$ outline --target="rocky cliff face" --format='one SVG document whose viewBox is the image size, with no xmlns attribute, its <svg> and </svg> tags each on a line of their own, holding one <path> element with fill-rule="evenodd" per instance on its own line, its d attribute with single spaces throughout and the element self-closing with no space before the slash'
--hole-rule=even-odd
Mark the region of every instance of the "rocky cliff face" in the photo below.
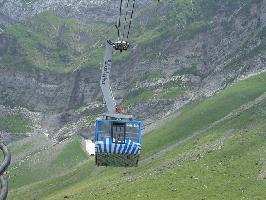
<svg viewBox="0 0 266 200">
<path fill-rule="evenodd" d="M 137 47 L 130 60 L 125 64 L 131 66 L 130 71 L 134 71 L 136 80 L 144 74 L 157 69 L 161 70 L 164 74 L 164 78 L 169 79 L 174 75 L 179 75 L 183 76 L 183 82 L 190 87 L 182 98 L 177 98 L 176 102 L 171 104 L 173 110 L 182 105 L 184 100 L 195 99 L 210 96 L 236 81 L 251 74 L 258 73 L 266 69 L 265 54 L 266 50 L 265 46 L 266 10 L 266 1 L 251 1 L 243 3 L 240 7 L 232 7 L 232 5 L 225 5 L 219 9 L 215 15 L 204 25 L 197 26 L 193 28 L 184 28 L 184 33 L 176 35 L 170 34 L 150 46 Z M 150 105 L 153 109 L 142 108 L 141 113 L 150 110 L 150 112 L 147 116 L 155 115 L 159 111 Z M 144 61 L 136 60 L 139 49 L 146 56 Z M 165 105 L 157 101 L 153 102 L 162 109 L 166 107 L 170 110 L 168 101 Z M 126 75 L 121 81 L 125 85 L 129 81 Z M 162 9 L 158 11 L 158 15 L 162 15 L 166 11 Z M 149 86 L 147 88 L 154 89 L 159 87 Z M 132 90 L 138 89 L 138 83 Z M 153 57 L 148 56 L 152 51 Z M 173 83 L 178 85 L 179 81 Z M 164 86 L 161 88 L 166 90 Z"/>
<path fill-rule="evenodd" d="M 30 72 L 32 73 L 7 70 L 5 69 L 1 69 L 0 84 L 0 97 L 2 104 L 26 107 L 33 111 L 39 112 L 52 111 L 58 112 L 68 110 L 89 103 L 97 98 L 100 93 L 98 84 L 99 80 L 99 70 L 82 71 L 66 74 L 55 74 L 44 71 Z"/>
<path fill-rule="evenodd" d="M 187 22 L 183 24 L 177 20 L 171 27 L 161 28 L 162 24 L 154 24 L 153 17 L 161 21 L 167 21 L 168 13 L 173 9 L 171 4 L 164 3 L 157 8 L 156 12 L 151 8 L 139 13 L 136 24 L 136 30 L 133 34 L 133 48 L 128 55 L 122 55 L 127 59 L 114 61 L 112 76 L 112 81 L 115 95 L 128 112 L 138 112 L 145 117 L 147 123 L 160 119 L 192 100 L 212 95 L 233 82 L 250 74 L 257 73 L 266 69 L 266 1 L 244 1 L 240 6 L 222 3 L 214 15 L 192 23 Z M 98 84 L 100 71 L 99 67 L 89 68 L 82 68 L 73 72 L 61 73 L 50 72 L 45 70 L 35 69 L 29 71 L 3 67 L 0 70 L 0 102 L 6 106 L 22 106 L 41 115 L 40 120 L 41 128 L 53 137 L 64 139 L 73 133 L 89 133 L 89 127 L 97 115 L 105 111 L 104 106 L 99 99 L 101 92 Z M 6 19 L 11 19 L 15 21 L 21 21 L 45 10 L 54 9 L 69 15 L 84 19 L 84 12 L 87 19 L 107 20 L 107 16 L 114 16 L 104 9 L 107 4 L 113 9 L 117 9 L 118 2 L 96 1 L 59 1 L 32 1 L 27 3 L 18 1 L 11 6 L 11 0 L 2 1 L 2 12 Z M 7 40 L 1 40 L 0 51 L 6 51 L 9 45 Z M 64 11 L 71 4 L 69 13 Z M 98 46 L 103 47 L 104 39 Z M 183 30 L 178 33 L 172 30 Z M 151 29 L 145 27 L 156 27 Z M 145 31 L 141 32 L 144 26 Z"/>
</svg>

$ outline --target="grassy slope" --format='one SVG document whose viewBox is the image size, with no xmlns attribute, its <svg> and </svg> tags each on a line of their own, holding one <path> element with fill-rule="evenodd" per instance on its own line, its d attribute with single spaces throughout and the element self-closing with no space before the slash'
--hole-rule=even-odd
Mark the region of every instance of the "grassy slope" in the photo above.
<svg viewBox="0 0 266 200">
<path fill-rule="evenodd" d="M 165 125 L 151 133 L 146 136 L 146 140 L 144 141 L 145 149 L 145 155 L 148 155 L 154 152 L 154 149 L 160 150 L 162 148 L 168 145 L 186 137 L 196 131 L 207 127 L 210 124 L 216 121 L 225 116 L 230 112 L 235 109 L 236 109 L 241 105 L 246 103 L 254 99 L 259 96 L 266 91 L 266 73 L 253 77 L 247 80 L 241 82 L 220 93 L 212 98 L 208 99 L 202 103 L 197 106 L 193 106 L 186 111 L 182 113 L 180 117 L 176 119 L 171 123 Z M 163 135 L 167 135 L 167 137 L 163 137 Z"/>
<path fill-rule="evenodd" d="M 18 161 L 13 162 L 11 166 L 9 171 L 10 177 L 10 188 L 16 188 L 56 176 L 61 175 L 72 170 L 80 163 L 88 158 L 86 154 L 82 149 L 80 143 L 81 140 L 78 138 L 74 138 L 62 147 L 63 148 L 52 147 L 48 150 L 44 150 L 40 145 L 29 157 L 27 156 L 23 159 Z M 28 155 L 29 155 L 28 150 L 34 148 L 32 143 L 33 141 L 30 141 L 22 145 L 18 145 L 15 143 L 11 145 L 11 150 L 14 155 L 18 155 L 20 152 L 24 151 L 26 155 Z M 40 137 L 39 140 L 44 140 L 44 138 Z M 38 144 L 38 140 L 33 142 Z M 43 151 L 39 152 L 40 148 Z"/>
<path fill-rule="evenodd" d="M 18 24 L 8 28 L 4 33 L 5 37 L 9 38 L 9 46 L 2 54 L 1 67 L 7 67 L 27 70 L 38 69 L 46 70 L 58 73 L 66 73 L 80 68 L 91 67 L 98 67 L 102 61 L 103 49 L 96 45 L 100 45 L 99 41 L 105 41 L 106 35 L 110 35 L 111 38 L 114 33 L 107 24 L 101 23 L 85 25 L 75 19 L 59 17 L 52 12 L 45 12 L 30 19 L 23 24 Z"/>
<path fill-rule="evenodd" d="M 164 156 L 149 162 L 144 161 L 140 167 L 131 169 L 121 168 L 111 168 L 95 169 L 98 174 L 94 172 L 94 176 L 90 176 L 93 169 L 93 161 L 89 161 L 75 171 L 64 176 L 39 183 L 12 191 L 9 199 L 61 199 L 66 196 L 72 199 L 154 199 L 244 199 L 263 199 L 266 193 L 265 188 L 266 184 L 265 180 L 257 180 L 259 171 L 265 167 L 265 140 L 266 104 L 265 100 L 250 109 L 230 119 L 226 120 L 180 145 Z M 156 131 L 145 136 L 144 139 L 142 160 L 173 143 L 186 138 L 196 132 L 209 126 L 215 121 L 222 118 L 242 105 L 255 99 L 266 91 L 266 73 L 250 78 L 232 86 L 217 95 L 199 103 L 191 105 L 183 110 L 182 114 Z M 77 173 L 77 177 L 72 176 Z"/>
<path fill-rule="evenodd" d="M 31 131 L 31 126 L 30 128 L 31 123 L 28 119 L 24 119 L 19 115 L 6 115 L 8 116 L 0 117 L 0 131 L 4 131 L 14 133 L 26 133 Z"/>
<path fill-rule="evenodd" d="M 115 39 L 116 35 L 116 31 L 112 24 L 100 23 L 96 23 L 86 25 L 74 19 L 60 17 L 52 12 L 45 12 L 32 18 L 24 23 L 7 28 L 3 35 L 8 38 L 9 46 L 1 52 L 1 60 L 0 67 L 4 67 L 28 70 L 37 69 L 46 70 L 58 73 L 67 73 L 81 68 L 90 67 L 99 67 L 102 59 L 104 49 L 100 47 L 106 39 Z M 232 4 L 231 7 L 236 7 L 241 4 L 245 4 L 249 5 L 252 0 L 240 0 L 232 2 L 228 0 L 224 1 L 208 0 L 199 0 L 191 4 L 191 0 L 177 0 L 170 2 L 163 2 L 160 4 L 153 4 L 144 9 L 134 22 L 134 28 L 130 36 L 130 41 L 140 49 L 144 53 L 137 56 L 141 59 L 155 59 L 157 53 L 163 51 L 160 48 L 166 39 L 170 37 L 178 37 L 183 40 L 192 38 L 200 32 L 203 32 L 209 29 L 209 21 L 219 8 L 226 4 Z M 114 57 L 114 61 L 118 62 L 127 58 L 132 51 L 122 54 L 118 54 Z M 150 18 L 144 26 L 141 17 Z M 164 13 L 160 13 L 161 8 L 166 9 Z M 153 49 L 152 53 L 149 49 Z M 156 14 L 158 10 L 159 14 Z"/>
</svg>

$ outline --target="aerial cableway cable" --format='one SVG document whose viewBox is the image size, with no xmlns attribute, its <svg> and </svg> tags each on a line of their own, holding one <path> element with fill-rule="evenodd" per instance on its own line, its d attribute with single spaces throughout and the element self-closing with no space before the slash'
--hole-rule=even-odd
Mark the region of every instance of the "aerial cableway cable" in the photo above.
<svg viewBox="0 0 266 200">
<path fill-rule="evenodd" d="M 10 164 L 11 160 L 11 156 L 10 152 L 4 143 L 0 143 L 0 151 L 1 149 L 4 155 L 4 159 L 1 165 L 0 166 L 0 188 L 1 186 L 0 195 L 0 200 L 5 200 L 7 198 L 8 190 L 8 185 L 7 176 L 5 174 L 5 170 L 6 172 L 7 168 Z"/>
<path fill-rule="evenodd" d="M 118 40 L 120 39 L 120 34 L 121 20 L 122 14 L 123 0 L 121 0 L 120 3 L 119 16 L 118 21 L 116 27 L 117 28 Z"/>
<path fill-rule="evenodd" d="M 128 49 L 129 48 L 129 44 L 128 42 L 130 31 L 132 24 L 133 17 L 135 6 L 135 0 L 124 0 L 126 1 L 120 0 L 119 12 L 119 16 L 117 22 L 117 23 L 115 26 L 117 30 L 117 41 L 115 42 L 107 41 L 115 48 L 113 49 L 118 50 L 121 52 Z"/>
<path fill-rule="evenodd" d="M 132 23 L 133 17 L 135 6 L 135 0 L 133 0 L 133 2 L 131 14 L 128 28 L 127 37 L 126 37 L 128 40 L 129 36 Z"/>
<path fill-rule="evenodd" d="M 128 0 L 126 5 L 124 22 L 125 22 L 124 27 L 123 38 L 125 38 L 126 28 L 127 19 L 129 11 L 128 12 L 129 5 L 129 1 L 131 0 Z"/>
<path fill-rule="evenodd" d="M 117 28 L 118 39 L 119 41 L 124 39 L 128 39 L 129 37 L 130 31 L 132 24 L 133 17 L 135 6 L 135 0 L 129 0 L 125 1 L 121 0 L 120 3 L 119 12 L 119 16 L 117 22 L 116 28 Z M 121 30 L 121 26 L 123 26 L 123 31 Z M 125 9 L 125 12 L 123 12 L 123 9 Z M 121 19 L 125 18 L 124 19 L 124 20 Z M 124 32 L 123 33 L 123 34 L 120 33 Z"/>
</svg>

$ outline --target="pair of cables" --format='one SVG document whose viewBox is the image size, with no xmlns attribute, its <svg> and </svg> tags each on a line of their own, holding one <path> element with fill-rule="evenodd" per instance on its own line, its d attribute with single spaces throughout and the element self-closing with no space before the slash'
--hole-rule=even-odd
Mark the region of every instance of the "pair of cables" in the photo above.
<svg viewBox="0 0 266 200">
<path fill-rule="evenodd" d="M 135 6 L 135 0 L 125 0 L 127 1 L 120 0 L 119 15 L 116 27 L 118 36 L 118 41 L 123 41 L 128 40 L 132 24 L 133 17 Z M 123 12 L 124 8 L 126 10 Z"/>
</svg>

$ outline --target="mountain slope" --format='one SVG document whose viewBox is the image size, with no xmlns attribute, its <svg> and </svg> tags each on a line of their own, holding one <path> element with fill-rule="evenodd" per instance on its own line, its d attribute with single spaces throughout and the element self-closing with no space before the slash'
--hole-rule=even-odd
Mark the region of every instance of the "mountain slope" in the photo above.
<svg viewBox="0 0 266 200">
<path fill-rule="evenodd" d="M 68 18 L 62 18 L 51 11 L 40 14 L 22 24 L 18 24 L 7 29 L 2 38 L 3 43 L 2 52 L 2 57 L 1 66 L 5 68 L 10 68 L 14 67 L 18 70 L 31 70 L 31 68 L 36 68 L 42 70 L 46 70 L 58 73 L 66 73 L 70 71 L 74 71 L 80 68 L 94 66 L 98 66 L 102 59 L 103 50 L 98 48 L 97 44 L 99 41 L 103 41 L 108 33 L 112 35 L 114 34 L 108 31 L 108 24 L 101 23 L 86 25 L 75 19 Z M 103 34 L 95 34 L 100 31 Z"/>
<path fill-rule="evenodd" d="M 137 11 L 130 39 L 133 48 L 124 54 L 116 53 L 113 61 L 112 84 L 118 104 L 122 105 L 128 113 L 137 113 L 145 117 L 145 125 L 153 124 L 156 128 L 158 121 L 169 116 L 171 120 L 150 132 L 144 136 L 143 151 L 140 167 L 135 169 L 95 168 L 92 159 L 84 163 L 87 158 L 81 148 L 78 140 L 64 140 L 78 133 L 93 138 L 93 126 L 96 116 L 105 111 L 99 86 L 100 68 L 106 39 L 115 38 L 115 27 L 104 18 L 96 22 L 76 15 L 71 12 L 67 16 L 64 9 L 51 9 L 48 5 L 47 10 L 25 20 L 14 14 L 21 23 L 7 27 L 0 27 L 5 30 L 0 36 L 0 99 L 1 109 L 13 114 L 17 125 L 15 129 L 0 126 L 1 135 L 7 135 L 10 141 L 14 141 L 11 136 L 16 135 L 16 139 L 23 139 L 10 145 L 14 153 L 14 159 L 10 170 L 11 186 L 12 190 L 10 199 L 61 199 L 65 198 L 86 199 L 92 195 L 97 199 L 105 198 L 122 199 L 136 193 L 136 199 L 172 199 L 184 199 L 207 198 L 216 199 L 241 197 L 262 199 L 264 194 L 265 178 L 264 135 L 265 125 L 265 73 L 258 75 L 237 83 L 241 79 L 265 71 L 266 67 L 265 49 L 266 1 L 258 0 L 202 0 L 196 1 L 184 0 L 162 1 L 158 4 L 153 3 Z M 49 1 L 33 1 L 41 7 Z M 0 112 L 1 119 L 7 115 Z M 51 0 L 49 5 L 59 2 Z M 10 3 L 14 0 L 5 0 Z M 17 135 L 15 130 L 22 134 Z M 97 5 L 102 10 L 103 6 Z M 26 122 L 26 126 L 21 125 Z"/>
<path fill-rule="evenodd" d="M 176 1 L 163 1 L 158 4 L 154 2 L 137 9 L 130 37 L 132 48 L 127 53 L 114 55 L 112 75 L 112 86 L 118 103 L 129 113 L 141 113 L 146 119 L 147 125 L 155 120 L 160 119 L 193 100 L 207 96 L 211 96 L 236 80 L 242 77 L 265 70 L 265 48 L 266 2 L 261 0 L 221 1 L 207 0 L 201 1 L 180 0 Z M 106 39 L 114 39 L 116 31 L 112 23 L 103 22 L 81 21 L 77 17 L 69 18 L 56 10 L 48 10 L 14 26 L 8 27 L 0 37 L 0 103 L 6 106 L 12 105 L 25 107 L 31 111 L 37 112 L 42 115 L 41 121 L 43 132 L 48 132 L 55 137 L 65 138 L 68 131 L 72 135 L 78 132 L 86 133 L 93 120 L 85 123 L 87 115 L 91 119 L 105 111 L 101 96 L 99 85 L 100 68 Z M 79 128 L 69 130 L 73 123 L 83 123 Z M 34 3 L 41 5 L 38 0 Z M 88 133 L 86 137 L 93 137 Z"/>
<path fill-rule="evenodd" d="M 262 199 L 265 195 L 266 173 L 265 168 L 265 129 L 266 115 L 265 111 L 266 105 L 266 73 L 264 73 L 239 82 L 226 89 L 217 95 L 201 102 L 193 104 L 184 109 L 178 117 L 159 128 L 157 134 L 148 134 L 144 136 L 143 153 L 142 160 L 138 168 L 97 168 L 91 171 L 94 161 L 90 161 L 67 175 L 28 186 L 11 192 L 10 199 L 60 199 L 64 198 L 81 199 L 95 198 L 100 199 L 123 199 L 127 198 L 140 199 L 191 199 L 195 198 L 212 199 L 233 198 Z M 151 156 L 157 152 L 170 146 L 174 141 L 180 143 L 160 156 Z M 175 137 L 163 131 L 166 127 L 175 127 L 174 131 L 180 131 L 181 137 L 177 133 Z M 183 130 L 179 123 L 180 120 L 184 126 L 193 128 Z M 240 96 L 237 92 L 240 87 L 245 91 Z M 158 134 L 161 134 L 162 141 L 158 143 Z M 155 144 L 159 144 L 158 148 L 149 148 Z M 194 115 L 194 118 L 187 118 L 186 115 Z M 204 125 L 196 126 L 199 122 Z M 215 113 L 222 113 L 216 117 Z M 232 101 L 237 103 L 231 106 Z M 195 123 L 195 129 L 191 125 Z M 209 116 L 211 112 L 214 116 Z M 82 175 L 87 174 L 87 177 Z"/>
<path fill-rule="evenodd" d="M 44 136 L 40 135 L 38 136 L 33 136 L 23 141 L 15 142 L 10 146 L 13 155 L 12 160 L 12 164 L 9 170 L 10 175 L 9 177 L 10 183 L 10 187 L 14 189 L 36 182 L 47 179 L 57 176 L 62 175 L 73 170 L 76 166 L 88 159 L 87 155 L 84 151 L 81 145 L 81 138 L 75 137 L 68 141 L 66 141 L 62 144 L 56 144 L 51 141 Z"/>
</svg>

